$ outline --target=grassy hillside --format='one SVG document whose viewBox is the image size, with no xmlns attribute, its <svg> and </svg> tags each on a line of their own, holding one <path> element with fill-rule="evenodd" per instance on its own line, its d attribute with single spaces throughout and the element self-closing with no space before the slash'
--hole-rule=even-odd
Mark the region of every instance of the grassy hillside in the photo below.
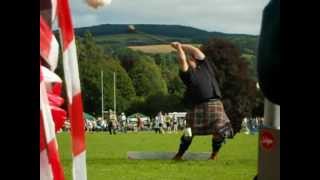
<svg viewBox="0 0 320 180">
<path fill-rule="evenodd" d="M 141 51 L 145 53 L 149 53 L 153 54 L 160 53 L 169 53 L 173 51 L 175 51 L 175 49 L 170 46 L 172 45 L 166 44 L 161 44 L 159 45 L 152 45 L 136 46 L 129 46 L 127 47 L 133 50 L 140 51 Z M 201 45 L 199 44 L 193 44 L 193 45 L 198 47 Z"/>
<path fill-rule="evenodd" d="M 192 39 L 188 38 L 183 38 L 171 37 L 159 35 L 155 35 L 136 33 L 127 33 L 125 34 L 119 34 L 109 35 L 95 36 L 96 40 L 98 44 L 108 44 L 112 45 L 113 44 L 118 45 L 120 44 L 125 46 L 134 45 L 144 45 L 149 44 L 147 45 L 158 44 L 162 44 L 166 42 L 178 41 L 186 43 L 192 42 Z"/>
<path fill-rule="evenodd" d="M 137 51 L 141 51 L 147 53 L 169 53 L 173 51 L 176 51 L 169 45 L 148 45 L 144 46 L 129 46 L 129 48 Z"/>
<path fill-rule="evenodd" d="M 202 43 L 206 42 L 209 38 L 213 37 L 217 37 L 227 39 L 236 44 L 240 48 L 243 53 L 251 54 L 255 54 L 257 43 L 257 36 L 252 35 L 238 34 L 229 34 L 218 32 L 210 32 L 203 30 L 191 27 L 178 25 L 135 25 L 135 31 L 130 33 L 127 24 L 103 24 L 105 25 L 100 25 L 88 27 L 78 28 L 75 29 L 76 35 L 81 37 L 87 31 L 91 32 L 96 39 L 99 44 L 101 45 L 105 44 L 114 45 L 133 46 L 138 45 L 163 44 L 165 42 L 176 41 L 180 41 L 186 43 Z"/>
</svg>

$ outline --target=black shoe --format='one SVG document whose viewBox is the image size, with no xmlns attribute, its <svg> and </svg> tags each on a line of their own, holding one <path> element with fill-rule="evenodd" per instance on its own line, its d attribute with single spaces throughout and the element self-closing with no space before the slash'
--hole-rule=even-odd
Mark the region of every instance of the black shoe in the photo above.
<svg viewBox="0 0 320 180">
<path fill-rule="evenodd" d="M 217 154 L 219 153 L 212 153 L 208 160 L 217 160 Z"/>
<path fill-rule="evenodd" d="M 181 155 L 177 153 L 172 159 L 172 160 L 176 160 L 177 161 L 182 160 L 182 155 Z"/>
</svg>

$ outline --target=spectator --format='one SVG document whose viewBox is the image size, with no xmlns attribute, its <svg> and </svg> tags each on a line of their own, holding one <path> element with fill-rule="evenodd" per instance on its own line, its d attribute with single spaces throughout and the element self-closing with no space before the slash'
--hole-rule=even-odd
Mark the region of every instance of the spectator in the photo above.
<svg viewBox="0 0 320 180">
<path fill-rule="evenodd" d="M 122 112 L 120 117 L 121 123 L 121 128 L 124 133 L 127 133 L 127 120 L 126 116 L 124 112 Z"/>
<path fill-rule="evenodd" d="M 165 117 L 166 127 L 166 131 L 169 133 L 171 133 L 171 118 L 166 112 Z"/>
<path fill-rule="evenodd" d="M 158 113 L 159 123 L 160 133 L 163 134 L 164 132 L 163 128 L 164 124 L 164 117 L 161 111 Z"/>
<path fill-rule="evenodd" d="M 112 111 L 113 110 L 109 110 L 108 126 L 109 131 L 110 135 L 112 134 L 116 134 L 117 121 L 116 116 Z"/>
<path fill-rule="evenodd" d="M 143 122 L 140 116 L 138 115 L 136 116 L 137 120 L 137 130 L 139 131 L 143 130 L 144 126 Z"/>
<path fill-rule="evenodd" d="M 154 125 L 155 133 L 157 133 L 157 131 L 160 135 L 160 120 L 158 116 L 156 116 L 155 119 Z"/>
<path fill-rule="evenodd" d="M 177 133 L 178 127 L 178 119 L 174 113 L 173 118 L 173 132 L 176 133 Z"/>
</svg>

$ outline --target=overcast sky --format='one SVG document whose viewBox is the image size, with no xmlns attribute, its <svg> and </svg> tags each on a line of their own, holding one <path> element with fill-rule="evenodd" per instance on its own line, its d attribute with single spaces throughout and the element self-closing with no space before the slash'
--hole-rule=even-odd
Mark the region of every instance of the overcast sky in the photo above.
<svg viewBox="0 0 320 180">
<path fill-rule="evenodd" d="M 270 0 L 112 0 L 112 3 L 107 7 L 96 10 L 89 7 L 85 2 L 85 0 L 70 0 L 73 14 L 74 27 L 80 27 L 104 24 L 168 24 L 185 25 L 209 31 L 216 31 L 228 33 L 259 34 L 262 17 L 262 10 L 269 1 Z"/>
</svg>

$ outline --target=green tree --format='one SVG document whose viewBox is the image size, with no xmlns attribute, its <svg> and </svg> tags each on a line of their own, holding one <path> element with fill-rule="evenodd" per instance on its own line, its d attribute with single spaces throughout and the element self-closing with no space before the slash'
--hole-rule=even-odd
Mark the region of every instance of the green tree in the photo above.
<svg viewBox="0 0 320 180">
<path fill-rule="evenodd" d="M 129 108 L 131 100 L 136 96 L 135 90 L 131 80 L 129 76 L 125 70 L 120 64 L 118 61 L 112 59 L 108 59 L 105 63 L 103 70 L 104 72 L 104 80 L 105 86 L 106 88 L 104 93 L 106 101 L 105 102 L 105 108 L 113 109 L 113 97 L 114 92 L 113 87 L 114 89 L 113 82 L 113 74 L 115 71 L 116 79 L 116 94 L 117 108 L 117 112 L 120 112 L 125 111 Z"/>
<path fill-rule="evenodd" d="M 166 83 L 168 88 L 168 93 L 174 95 L 181 97 L 183 96 L 185 89 L 185 87 L 182 81 L 179 76 L 179 67 L 177 58 L 176 54 L 170 53 L 159 53 L 154 55 L 153 55 L 156 64 L 160 67 L 162 76 Z"/>
<path fill-rule="evenodd" d="M 131 106 L 128 111 L 128 113 L 132 114 L 133 113 L 140 112 L 149 116 L 155 116 L 159 111 L 168 112 L 178 112 L 183 110 L 184 108 L 182 104 L 181 103 L 181 98 L 175 95 L 166 94 L 166 95 L 162 93 L 152 95 L 148 96 L 149 97 L 145 99 L 142 97 L 136 97 L 132 102 Z"/>
<path fill-rule="evenodd" d="M 150 114 L 145 112 L 147 112 L 146 107 L 147 105 L 145 101 L 145 98 L 141 96 L 137 96 L 133 98 L 132 99 L 130 105 L 130 106 L 127 110 L 127 114 L 132 114 L 138 112 L 146 114 Z"/>
<path fill-rule="evenodd" d="M 100 98 L 101 96 L 100 75 L 100 68 L 99 63 L 82 60 L 83 61 L 79 61 L 79 68 L 80 78 L 82 93 L 84 110 L 89 113 L 92 113 L 101 114 L 101 102 Z M 102 64 L 102 61 L 99 62 Z"/>
<path fill-rule="evenodd" d="M 256 81 L 257 81 L 257 71 L 256 66 L 257 68 L 256 56 L 248 54 L 242 54 L 241 58 L 242 56 L 246 62 L 247 64 L 248 62 L 248 66 L 249 74 L 250 78 Z"/>
<path fill-rule="evenodd" d="M 101 114 L 101 71 L 103 71 L 104 85 L 104 109 L 113 109 L 114 96 L 113 77 L 113 73 L 116 72 L 116 90 L 117 110 L 118 112 L 125 111 L 129 108 L 131 99 L 135 97 L 135 91 L 130 78 L 127 73 L 115 59 L 111 59 L 104 60 L 95 62 L 85 61 L 80 61 L 79 65 L 80 73 L 80 78 L 82 87 L 82 91 L 84 108 L 87 112 Z"/>
<path fill-rule="evenodd" d="M 152 95 L 147 98 L 145 102 L 145 107 L 143 108 L 145 112 L 144 113 L 149 115 L 150 116 L 155 116 L 159 111 L 168 112 L 178 112 L 183 110 L 184 109 L 182 104 L 181 103 L 181 98 L 175 95 L 165 94 L 160 93 L 158 94 Z"/>
<path fill-rule="evenodd" d="M 104 56 L 101 48 L 97 46 L 90 32 L 86 32 L 83 38 L 76 37 L 76 43 L 78 59 L 79 68 L 79 72 L 83 101 L 84 110 L 90 113 L 94 113 L 100 111 L 101 107 L 96 109 L 98 107 L 97 102 L 97 97 L 99 97 L 100 91 L 97 91 L 97 87 L 99 86 L 98 73 L 99 66 L 96 64 L 104 60 Z M 63 70 L 63 60 L 60 52 L 58 66 L 56 71 L 59 76 L 63 79 L 65 88 L 65 82 Z M 64 87 L 62 93 L 66 100 L 66 93 Z M 67 107 L 67 101 L 65 101 L 64 107 Z"/>
<path fill-rule="evenodd" d="M 172 78 L 174 79 L 170 79 L 169 83 L 168 81 L 168 90 L 170 94 L 175 95 L 181 98 L 182 98 L 186 90 L 186 88 L 184 84 L 178 75 L 177 75 Z"/>
<path fill-rule="evenodd" d="M 185 87 L 182 81 L 179 76 L 179 68 L 177 64 L 173 65 L 173 64 L 169 66 L 161 66 L 161 73 L 163 78 L 167 85 L 168 91 L 169 94 L 176 95 L 182 97 L 185 91 Z M 172 67 L 173 66 L 175 67 Z"/>
<path fill-rule="evenodd" d="M 135 63 L 132 68 L 129 72 L 129 75 L 131 78 L 136 91 L 137 96 L 142 96 L 147 97 L 154 94 L 160 93 L 167 94 L 167 88 L 166 84 L 161 75 L 160 69 L 159 68 L 154 62 L 152 58 L 148 56 L 144 56 L 144 57 Z"/>
<path fill-rule="evenodd" d="M 114 60 L 110 55 L 104 53 L 103 49 L 95 43 L 93 36 L 88 32 L 86 32 L 83 38 L 77 38 L 76 41 L 78 57 L 79 71 L 82 92 L 84 111 L 89 113 L 96 114 L 101 114 L 101 71 L 105 72 L 104 73 L 104 95 L 105 109 L 113 109 L 113 72 L 116 72 L 116 85 L 117 111 L 119 112 L 127 110 L 130 106 L 131 99 L 135 97 L 135 91 L 131 80 L 127 73 L 123 68 L 118 61 Z M 57 71 L 60 76 L 63 77 L 62 60 L 60 56 L 59 65 Z M 65 91 L 64 96 L 65 98 Z"/>
<path fill-rule="evenodd" d="M 134 63 L 138 61 L 141 58 L 142 54 L 136 51 L 134 51 L 126 47 L 120 47 L 122 48 L 118 48 L 114 49 L 113 53 L 113 57 L 114 57 L 120 60 L 121 64 L 126 70 L 128 73 L 132 67 L 133 67 Z"/>
<path fill-rule="evenodd" d="M 100 60 L 104 59 L 105 55 L 104 57 L 103 49 L 97 45 L 92 34 L 88 31 L 84 34 L 83 38 L 78 38 L 77 45 L 77 50 L 79 61 L 84 60 Z"/>
<path fill-rule="evenodd" d="M 77 46 L 79 69 L 79 74 L 81 83 L 84 111 L 95 114 L 101 114 L 101 71 L 105 72 L 104 73 L 104 95 L 105 109 L 113 108 L 113 72 L 116 72 L 117 87 L 116 91 L 117 97 L 117 111 L 124 111 L 130 106 L 130 102 L 131 98 L 135 97 L 135 91 L 132 82 L 127 73 L 122 67 L 119 62 L 115 60 L 108 55 L 105 55 L 103 49 L 95 43 L 93 36 L 88 32 L 81 38 L 77 38 Z M 62 66 L 59 65 L 59 72 L 62 72 Z"/>
</svg>

